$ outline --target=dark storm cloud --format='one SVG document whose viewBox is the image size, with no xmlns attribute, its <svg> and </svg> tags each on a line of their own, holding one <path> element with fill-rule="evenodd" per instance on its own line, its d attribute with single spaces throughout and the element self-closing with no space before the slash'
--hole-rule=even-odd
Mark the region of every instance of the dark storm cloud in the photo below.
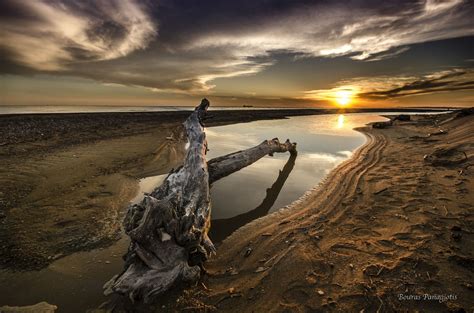
<svg viewBox="0 0 474 313">
<path fill-rule="evenodd" d="M 390 59 L 406 52 L 412 44 L 470 35 L 474 34 L 471 17 L 474 11 L 472 1 L 453 0 L 443 1 L 352 1 L 343 3 L 332 1 L 270 1 L 266 0 L 212 1 L 162 0 L 158 2 L 129 0 L 115 1 L 75 1 L 57 0 L 17 1 L 9 0 L 2 3 L 2 39 L 0 47 L 6 57 L 1 69 L 5 73 L 49 72 L 90 78 L 107 83 L 142 86 L 157 92 L 213 92 L 216 79 L 257 74 L 270 67 L 278 65 L 277 54 L 283 52 L 306 58 L 330 58 L 343 56 L 360 61 L 377 61 Z"/>
</svg>

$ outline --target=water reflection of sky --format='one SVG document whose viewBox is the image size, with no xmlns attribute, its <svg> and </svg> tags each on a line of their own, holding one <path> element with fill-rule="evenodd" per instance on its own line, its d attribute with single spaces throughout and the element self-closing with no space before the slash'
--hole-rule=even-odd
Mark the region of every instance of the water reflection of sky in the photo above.
<svg viewBox="0 0 474 313">
<path fill-rule="evenodd" d="M 276 153 L 273 157 L 267 156 L 253 164 L 214 183 L 211 189 L 213 226 L 210 233 L 211 239 L 218 243 L 236 229 L 252 220 L 289 204 L 322 181 L 329 171 L 351 156 L 352 152 L 365 142 L 365 136 L 352 129 L 371 122 L 385 119 L 377 115 L 359 114 L 347 115 L 322 115 L 295 117 L 282 120 L 270 120 L 206 128 L 209 151 L 207 156 L 208 160 L 220 156 L 257 145 L 266 139 L 279 138 L 284 141 L 288 138 L 297 143 L 298 156 L 288 164 L 290 153 Z M 164 180 L 166 174 L 140 179 L 140 194 L 131 201 L 135 203 L 140 202 L 144 192 L 150 192 Z M 284 167 L 288 172 L 282 174 Z"/>
<path fill-rule="evenodd" d="M 297 142 L 298 156 L 295 161 L 295 165 L 270 211 L 284 206 L 292 202 L 321 181 L 330 170 L 349 157 L 354 150 L 365 142 L 365 136 L 352 129 L 376 120 L 383 120 L 381 116 L 367 115 L 318 115 L 313 116 L 294 117 L 283 120 L 258 121 L 249 123 L 215 127 L 206 130 L 209 147 L 208 159 L 256 145 L 266 139 L 277 137 L 281 140 L 288 138 L 293 141 Z M 287 154 L 276 154 L 272 157 L 267 156 L 250 166 L 215 183 L 211 190 L 213 209 L 212 213 L 213 219 L 225 219 L 252 210 L 265 198 L 267 188 L 270 188 L 289 157 Z"/>
<path fill-rule="evenodd" d="M 285 120 L 258 121 L 250 123 L 208 128 L 206 130 L 210 149 L 208 159 L 256 145 L 266 139 L 277 137 L 284 140 L 288 138 L 298 143 L 298 156 L 294 160 L 287 154 L 277 154 L 273 157 L 265 157 L 252 165 L 215 183 L 211 190 L 213 204 L 211 238 L 217 243 L 239 227 L 271 211 L 289 204 L 311 188 L 319 183 L 332 168 L 349 157 L 354 150 L 365 142 L 365 137 L 351 128 L 365 125 L 369 122 L 383 120 L 380 116 L 362 114 L 352 115 L 321 115 L 302 117 L 295 117 Z M 87 309 L 96 308 L 107 299 L 102 294 L 102 285 L 124 267 L 120 256 L 124 254 L 128 246 L 128 237 L 123 236 L 121 240 L 107 248 L 72 254 L 56 261 L 43 270 L 19 273 L 15 272 L 0 271 L 0 305 L 29 305 L 43 301 L 59 306 L 58 312 L 83 312 Z M 166 175 L 143 178 L 140 182 L 140 194 L 132 201 L 139 202 L 145 192 L 150 192 L 163 181 Z"/>
</svg>

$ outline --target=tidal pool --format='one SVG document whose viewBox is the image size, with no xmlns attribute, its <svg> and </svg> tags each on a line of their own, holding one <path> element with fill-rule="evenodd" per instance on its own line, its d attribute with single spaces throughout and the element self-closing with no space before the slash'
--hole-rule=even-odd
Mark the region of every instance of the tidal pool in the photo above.
<svg viewBox="0 0 474 313">
<path fill-rule="evenodd" d="M 212 222 L 210 236 L 217 244 L 239 227 L 253 220 L 287 205 L 297 199 L 320 182 L 337 165 L 350 157 L 354 150 L 361 146 L 366 140 L 365 136 L 352 129 L 371 122 L 385 119 L 375 115 L 354 114 L 350 115 L 325 115 L 294 117 L 282 120 L 259 121 L 211 128 L 206 130 L 209 148 L 208 159 L 256 145 L 267 139 L 278 137 L 282 142 L 288 138 L 293 142 L 297 142 L 298 156 L 292 158 L 289 153 L 275 153 L 273 157 L 267 156 L 248 167 L 214 183 L 211 189 L 212 205 Z"/>
<path fill-rule="evenodd" d="M 211 189 L 212 205 L 212 223 L 210 237 L 217 245 L 240 226 L 289 204 L 322 181 L 329 171 L 350 157 L 352 153 L 366 141 L 365 136 L 352 129 L 371 122 L 384 120 L 383 117 L 372 114 L 349 114 L 347 115 L 321 115 L 297 117 L 281 120 L 259 121 L 208 128 L 206 130 L 209 147 L 208 159 L 254 146 L 266 139 L 277 137 L 284 142 L 287 138 L 297 143 L 298 156 L 291 158 L 289 153 L 267 156 L 247 167 L 214 183 Z M 106 248 L 72 254 L 56 261 L 41 271 L 19 272 L 0 271 L 0 305 L 29 305 L 44 301 L 58 306 L 57 312 L 84 312 L 98 307 L 108 299 L 102 295 L 102 285 L 113 276 L 121 271 L 123 265 L 121 257 L 128 247 L 128 237 L 123 235 L 121 239 L 113 245 Z M 139 202 L 145 192 L 149 192 L 159 185 L 166 175 L 143 178 L 140 182 L 140 193 L 131 201 Z"/>
</svg>

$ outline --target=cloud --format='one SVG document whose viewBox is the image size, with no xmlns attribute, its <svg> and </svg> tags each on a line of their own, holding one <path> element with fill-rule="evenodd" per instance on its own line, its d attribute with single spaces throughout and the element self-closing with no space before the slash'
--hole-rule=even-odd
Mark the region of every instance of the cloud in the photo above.
<svg viewBox="0 0 474 313">
<path fill-rule="evenodd" d="M 196 73 L 195 76 L 179 78 L 174 81 L 177 85 L 186 86 L 184 89 L 190 92 L 209 92 L 216 86 L 209 83 L 218 78 L 226 78 L 256 74 L 266 67 L 270 66 L 274 63 L 269 60 L 265 62 L 261 62 L 260 60 L 253 60 L 249 58 L 243 59 L 233 59 L 231 55 L 229 58 L 231 61 L 220 63 L 209 64 L 201 70 L 203 74 Z M 161 89 L 156 88 L 156 92 Z M 166 92 L 166 89 L 162 90 Z"/>
<path fill-rule="evenodd" d="M 362 2 L 354 1 L 351 7 L 335 4 L 322 4 L 295 8 L 284 15 L 258 21 L 258 27 L 229 28 L 217 29 L 210 33 L 198 34 L 189 44 L 189 48 L 210 48 L 224 46 L 231 47 L 242 57 L 248 56 L 265 55 L 273 51 L 283 50 L 315 57 L 348 55 L 355 60 L 369 60 L 372 56 L 386 52 L 394 48 L 411 44 L 474 34 L 469 12 L 472 11 L 472 5 L 465 1 L 457 0 L 450 0 L 439 3 L 434 0 L 423 2 L 385 2 L 370 6 L 370 1 Z M 398 52 L 385 55 L 390 57 L 405 50 L 395 50 Z"/>
<path fill-rule="evenodd" d="M 335 87 L 328 89 L 312 90 L 304 92 L 303 99 L 327 100 L 334 100 L 336 93 L 341 90 L 348 90 L 360 99 L 381 100 L 442 92 L 468 90 L 474 90 L 474 69 L 462 69 L 456 68 L 447 70 L 434 72 L 419 76 L 407 76 L 403 75 L 395 76 L 385 76 L 361 77 L 348 80 L 343 80 L 337 83 Z"/>
<path fill-rule="evenodd" d="M 158 2 L 133 0 L 89 1 L 55 0 L 18 1 L 8 0 L 1 5 L 10 7 L 9 14 L 4 14 L 0 22 L 2 30 L 0 50 L 6 51 L 6 59 L 0 70 L 4 73 L 24 73 L 26 67 L 34 73 L 51 72 L 64 75 L 90 78 L 101 82 L 144 87 L 159 93 L 193 93 L 198 94 L 215 92 L 218 79 L 257 74 L 278 64 L 278 53 L 292 54 L 299 58 L 330 58 L 344 56 L 357 61 L 377 61 L 389 59 L 406 52 L 411 44 L 474 35 L 472 24 L 473 2 L 460 0 L 394 1 L 356 0 L 344 3 L 332 1 L 279 1 L 273 2 L 253 0 L 229 1 L 208 1 L 162 0 Z"/>
<path fill-rule="evenodd" d="M 264 68 L 272 65 L 272 59 L 266 57 L 239 59 L 235 59 L 231 53 L 224 49 L 213 49 L 212 53 L 206 50 L 189 51 L 178 53 L 171 52 L 163 47 L 156 47 L 148 50 L 140 51 L 126 57 L 107 61 L 85 62 L 77 66 L 71 65 L 67 71 L 63 71 L 62 74 L 76 75 L 104 82 L 133 86 L 141 86 L 157 93 L 180 93 L 197 94 L 210 93 L 215 85 L 210 82 L 217 78 L 250 75 L 256 74 Z"/>
<path fill-rule="evenodd" d="M 35 0 L 27 1 L 9 2 L 13 7 L 27 16 L 10 16 L 1 20 L 2 36 L 1 47 L 9 52 L 19 64 L 39 70 L 52 71 L 65 69 L 72 63 L 95 60 L 109 60 L 125 56 L 138 49 L 144 49 L 157 33 L 156 25 L 147 14 L 143 7 L 131 0 L 115 1 L 100 1 L 90 2 L 88 6 L 81 2 L 75 2 Z"/>
<path fill-rule="evenodd" d="M 358 95 L 362 98 L 371 99 L 387 99 L 442 92 L 468 90 L 474 90 L 474 70 L 453 69 L 444 71 L 437 72 L 420 77 L 418 77 L 410 81 L 403 77 L 397 85 L 399 86 L 388 86 L 384 89 L 363 92 Z"/>
<path fill-rule="evenodd" d="M 379 61 L 387 59 L 392 58 L 409 50 L 410 48 L 407 46 L 403 46 L 405 47 L 396 48 L 383 52 L 375 54 L 373 54 L 369 57 L 363 60 L 372 62 L 373 61 Z"/>
</svg>

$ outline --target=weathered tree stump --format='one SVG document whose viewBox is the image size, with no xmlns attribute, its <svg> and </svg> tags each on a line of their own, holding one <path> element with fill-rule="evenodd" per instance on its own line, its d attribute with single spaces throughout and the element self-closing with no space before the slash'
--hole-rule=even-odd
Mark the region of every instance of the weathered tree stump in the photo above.
<svg viewBox="0 0 474 313">
<path fill-rule="evenodd" d="M 125 263 L 123 272 L 115 276 L 104 286 L 105 294 L 116 293 L 126 295 L 133 301 L 151 302 L 155 297 L 181 281 L 195 281 L 199 279 L 203 262 L 216 250 L 208 236 L 211 218 L 210 187 L 211 183 L 257 161 L 264 156 L 276 152 L 290 152 L 296 155 L 296 144 L 289 141 L 281 144 L 277 139 L 267 140 L 255 147 L 211 160 L 208 165 L 206 160 L 207 142 L 202 122 L 209 106 L 208 99 L 203 99 L 201 103 L 184 123 L 189 145 L 183 165 L 169 174 L 163 183 L 140 203 L 129 207 L 124 221 L 125 231 L 129 236 L 131 241 L 128 251 L 124 257 Z"/>
</svg>

